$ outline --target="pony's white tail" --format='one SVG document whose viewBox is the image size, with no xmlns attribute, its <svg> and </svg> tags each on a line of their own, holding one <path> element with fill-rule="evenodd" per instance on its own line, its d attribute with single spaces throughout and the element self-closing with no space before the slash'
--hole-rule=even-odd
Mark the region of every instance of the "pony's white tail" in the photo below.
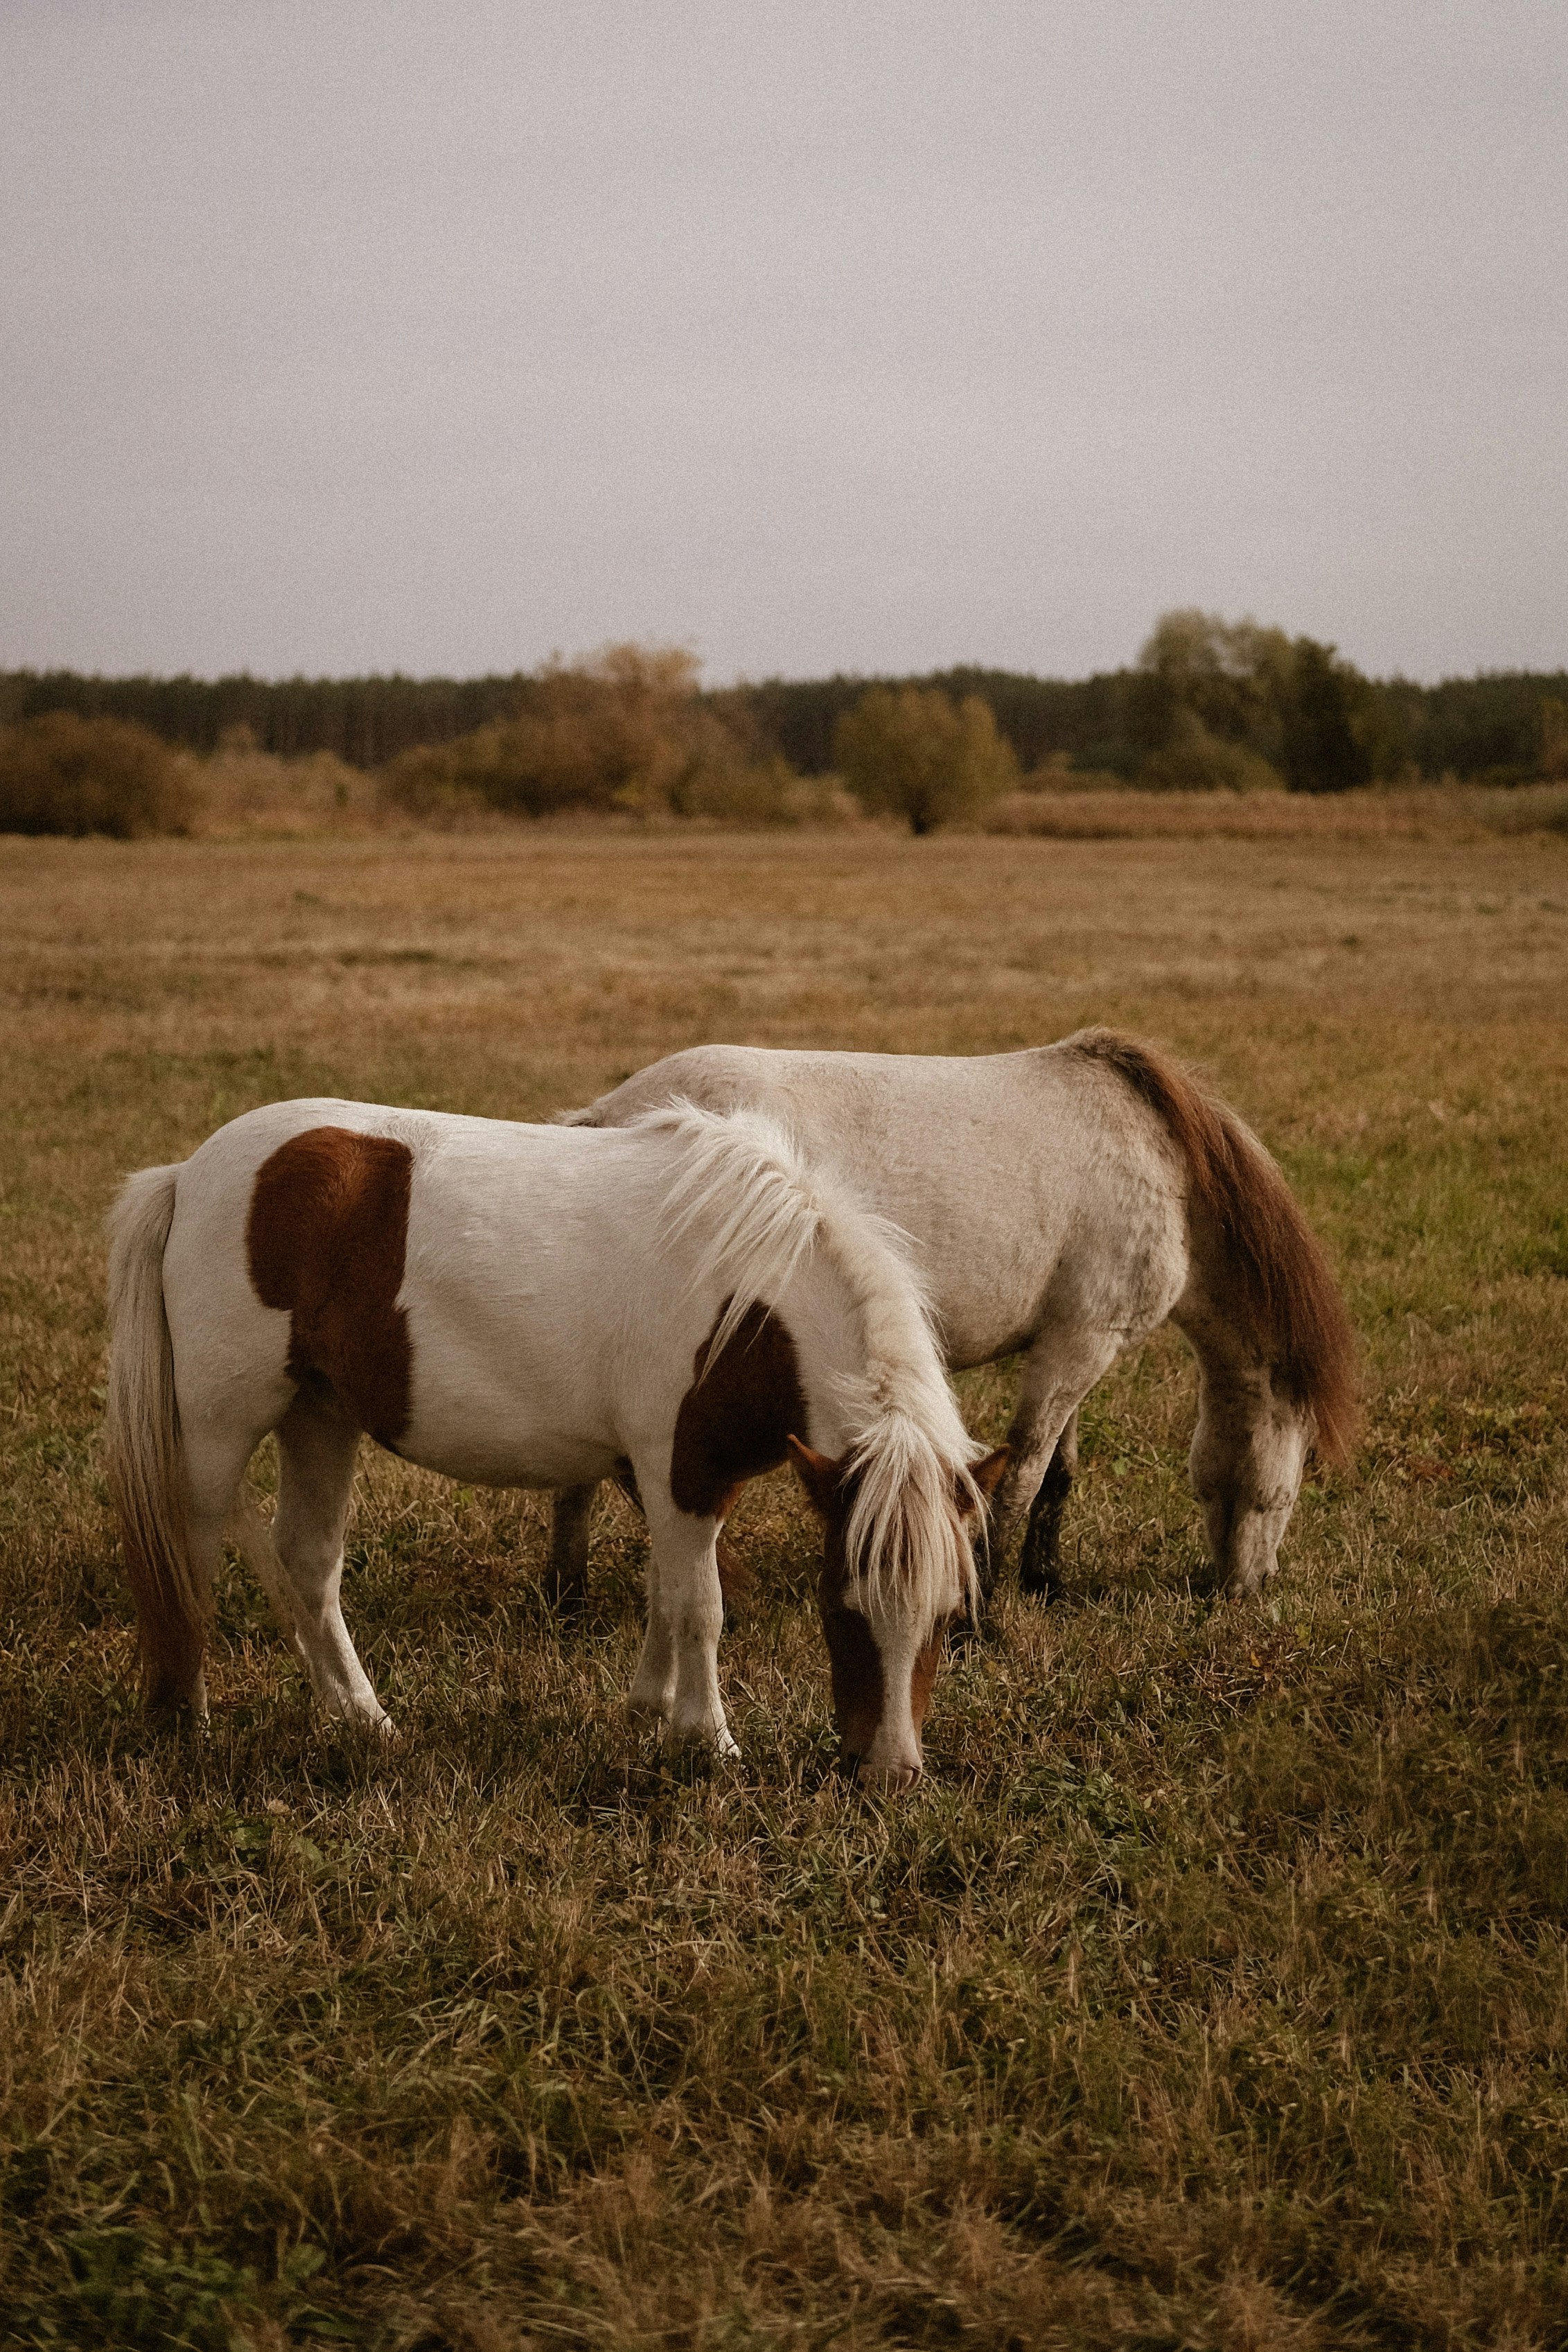
<svg viewBox="0 0 1568 2352">
<path fill-rule="evenodd" d="M 177 1166 L 140 1171 L 125 1182 L 110 1214 L 109 1302 L 112 1333 L 108 1385 L 107 1466 L 110 1489 L 121 1530 L 127 1572 L 138 1616 L 143 1697 L 154 1709 L 201 1702 L 201 1672 L 208 1611 L 193 1572 L 188 1538 L 184 1472 L 171 1342 L 162 1288 L 162 1261 L 174 1211 Z"/>
</svg>

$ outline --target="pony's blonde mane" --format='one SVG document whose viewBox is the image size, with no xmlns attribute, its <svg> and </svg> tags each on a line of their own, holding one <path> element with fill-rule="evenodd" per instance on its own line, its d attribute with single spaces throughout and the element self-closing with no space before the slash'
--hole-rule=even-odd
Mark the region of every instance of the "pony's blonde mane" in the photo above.
<svg viewBox="0 0 1568 2352">
<path fill-rule="evenodd" d="M 960 1509 L 967 1505 L 981 1525 L 981 1502 L 968 1466 L 983 1449 L 968 1437 L 943 1368 L 930 1302 L 911 1262 L 907 1237 L 807 1160 L 779 1121 L 752 1109 L 719 1114 L 683 1100 L 644 1115 L 634 1127 L 672 1139 L 677 1164 L 666 1195 L 667 1236 L 698 1244 L 691 1286 L 727 1289 L 727 1306 L 706 1351 L 711 1366 L 752 1306 L 773 1306 L 808 1256 L 820 1248 L 849 1292 L 863 1346 L 863 1369 L 839 1388 L 852 1435 L 846 1467 L 856 1489 L 845 1532 L 846 1563 L 872 1607 L 893 1599 L 928 1620 L 974 1597 L 975 1571 Z"/>
</svg>

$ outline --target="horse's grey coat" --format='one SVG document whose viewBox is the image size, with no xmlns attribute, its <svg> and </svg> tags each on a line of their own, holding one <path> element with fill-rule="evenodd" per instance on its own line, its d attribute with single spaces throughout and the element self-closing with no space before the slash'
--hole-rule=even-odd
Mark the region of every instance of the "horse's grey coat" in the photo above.
<svg viewBox="0 0 1568 2352">
<path fill-rule="evenodd" d="M 1200 1407 L 1189 1463 L 1214 1564 L 1231 1593 L 1252 1591 L 1272 1571 L 1313 1434 L 1311 1417 L 1285 1393 L 1242 1307 L 1225 1246 L 1194 1195 L 1187 1167 L 1166 1124 L 1088 1039 L 987 1057 L 937 1057 L 706 1046 L 674 1054 L 569 1118 L 569 1124 L 620 1125 L 681 1097 L 719 1111 L 755 1106 L 786 1124 L 803 1148 L 911 1237 L 955 1370 L 1024 1353 L 1009 1468 L 994 1500 L 992 1559 L 1029 1512 L 1021 1572 L 1026 1591 L 1052 1589 L 1059 1521 L 1075 1462 L 1078 1404 L 1113 1362 L 1169 1318 L 1184 1331 L 1200 1362 Z M 554 1565 L 563 1598 L 580 1583 L 586 1567 L 587 1496 L 562 1496 Z"/>
</svg>

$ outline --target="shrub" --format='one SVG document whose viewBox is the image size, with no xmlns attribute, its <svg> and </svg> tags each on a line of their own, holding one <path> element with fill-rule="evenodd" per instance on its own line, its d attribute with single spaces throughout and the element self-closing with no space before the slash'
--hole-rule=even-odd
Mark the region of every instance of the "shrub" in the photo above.
<svg viewBox="0 0 1568 2352">
<path fill-rule="evenodd" d="M 887 811 L 905 818 L 918 836 L 943 824 L 973 814 L 1018 782 L 1018 761 L 1009 744 L 998 734 L 989 705 L 973 695 L 956 704 L 940 689 L 871 688 L 839 721 L 835 732 L 835 755 L 846 784 L 866 808 Z"/>
<path fill-rule="evenodd" d="M 1079 765 L 1065 752 L 1055 752 L 1042 763 L 1020 776 L 1018 790 L 1027 795 L 1045 795 L 1101 793 L 1134 789 L 1131 775 L 1091 764 Z"/>
<path fill-rule="evenodd" d="M 747 828 L 766 828 L 841 824 L 859 816 L 858 806 L 831 776 L 802 777 L 779 755 L 704 767 L 682 791 L 675 814 Z"/>
<path fill-rule="evenodd" d="M 1244 744 L 1222 740 L 1213 734 L 1193 712 L 1178 711 L 1170 740 L 1145 761 L 1137 777 L 1140 787 L 1150 790 L 1189 793 L 1225 790 L 1239 793 L 1283 790 L 1283 780 L 1268 761 Z"/>
<path fill-rule="evenodd" d="M 1549 780 L 1568 779 L 1568 703 L 1558 698 L 1543 698 L 1540 705 L 1540 776 Z"/>
<path fill-rule="evenodd" d="M 785 815 L 791 771 L 748 739 L 744 728 L 704 704 L 697 693 L 697 664 L 684 649 L 622 646 L 576 666 L 554 663 L 520 686 L 516 713 L 447 743 L 405 751 L 386 770 L 386 793 L 394 803 L 426 821 L 485 809 L 538 816 L 566 808 L 632 811 L 640 814 L 709 814 L 771 823 Z"/>
<path fill-rule="evenodd" d="M 84 719 L 69 712 L 56 711 L 26 720 L 0 733 L 0 831 L 34 835 L 106 835 L 121 839 L 188 831 L 196 809 L 189 761 L 149 730 L 134 723 L 104 718 Z"/>
<path fill-rule="evenodd" d="M 258 748 L 253 730 L 242 723 L 225 730 L 216 751 L 198 770 L 202 830 L 241 830 L 296 834 L 341 829 L 360 830 L 378 817 L 380 794 L 377 781 L 329 751 L 319 751 L 288 760 Z"/>
</svg>

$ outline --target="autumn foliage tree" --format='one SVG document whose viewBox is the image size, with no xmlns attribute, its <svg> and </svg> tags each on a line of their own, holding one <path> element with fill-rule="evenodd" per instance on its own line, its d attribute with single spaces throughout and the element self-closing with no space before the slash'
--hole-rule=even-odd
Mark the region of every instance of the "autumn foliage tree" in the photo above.
<svg viewBox="0 0 1568 2352">
<path fill-rule="evenodd" d="M 538 815 L 567 808 L 687 815 L 757 815 L 766 821 L 788 778 L 782 761 L 750 739 L 738 714 L 727 720 L 699 695 L 697 660 L 686 649 L 620 645 L 575 664 L 553 661 L 517 687 L 513 714 L 450 741 L 404 751 L 389 765 L 389 797 L 418 815 L 439 815 L 444 806 L 480 805 L 507 814 Z"/>
<path fill-rule="evenodd" d="M 196 804 L 187 759 L 142 726 L 111 718 L 85 719 L 63 709 L 38 716 L 0 731 L 0 831 L 34 835 L 107 835 L 120 839 L 187 831 Z"/>
<path fill-rule="evenodd" d="M 937 688 L 873 687 L 840 719 L 835 732 L 835 758 L 845 783 L 865 807 L 904 817 L 916 835 L 979 812 L 987 803 L 1018 782 L 1018 761 L 1009 743 L 998 732 L 990 707 L 976 695 L 956 701 Z"/>
<path fill-rule="evenodd" d="M 1256 789 L 1282 782 L 1292 791 L 1323 793 L 1352 789 L 1396 772 L 1410 758 L 1397 702 L 1379 691 L 1330 646 L 1190 608 L 1164 614 L 1140 656 L 1132 695 L 1133 730 L 1145 754 L 1137 781 L 1151 787 Z"/>
</svg>

